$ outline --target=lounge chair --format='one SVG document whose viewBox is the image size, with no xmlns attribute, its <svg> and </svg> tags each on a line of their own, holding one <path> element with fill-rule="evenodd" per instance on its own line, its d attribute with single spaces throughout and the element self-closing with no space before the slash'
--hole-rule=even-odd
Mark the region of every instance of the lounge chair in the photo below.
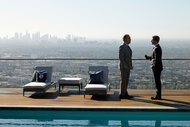
<svg viewBox="0 0 190 127">
<path fill-rule="evenodd" d="M 34 70 L 35 71 L 46 71 L 47 73 L 47 78 L 45 82 L 35 82 L 37 81 L 31 82 L 23 86 L 23 97 L 25 94 L 25 92 L 41 92 L 45 93 L 50 87 L 55 86 L 55 90 L 56 88 L 56 82 L 51 82 L 52 72 L 53 68 L 50 66 L 37 66 L 39 67 L 35 67 Z"/>
<path fill-rule="evenodd" d="M 89 66 L 89 72 L 92 71 L 97 71 L 95 72 L 99 71 L 103 71 L 103 83 L 99 84 L 87 84 L 84 89 L 84 99 L 86 94 L 91 95 L 106 95 L 108 90 L 110 89 L 110 83 L 108 83 L 108 73 L 109 71 L 107 66 Z"/>
</svg>

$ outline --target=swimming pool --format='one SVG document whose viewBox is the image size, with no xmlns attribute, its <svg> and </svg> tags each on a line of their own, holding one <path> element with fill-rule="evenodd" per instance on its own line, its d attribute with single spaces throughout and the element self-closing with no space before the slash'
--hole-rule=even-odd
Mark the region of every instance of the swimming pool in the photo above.
<svg viewBox="0 0 190 127">
<path fill-rule="evenodd" d="M 17 126 L 22 127 L 28 126 L 26 127 L 65 127 L 63 126 L 70 127 L 109 127 L 107 126 L 116 127 L 141 127 L 139 126 L 146 127 L 190 127 L 190 112 L 155 112 L 145 111 L 141 112 L 137 111 L 56 111 L 22 110 L 0 110 L 0 127 L 13 127 Z"/>
</svg>

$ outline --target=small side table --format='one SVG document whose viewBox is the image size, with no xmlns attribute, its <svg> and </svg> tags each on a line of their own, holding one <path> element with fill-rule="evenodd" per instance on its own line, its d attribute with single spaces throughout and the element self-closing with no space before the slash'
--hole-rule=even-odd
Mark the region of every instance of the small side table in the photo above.
<svg viewBox="0 0 190 127">
<path fill-rule="evenodd" d="M 61 87 L 63 90 L 64 86 L 78 86 L 79 88 L 79 95 L 80 93 L 80 89 L 82 89 L 82 78 L 60 78 L 58 82 L 59 86 L 59 94 L 61 90 Z"/>
</svg>

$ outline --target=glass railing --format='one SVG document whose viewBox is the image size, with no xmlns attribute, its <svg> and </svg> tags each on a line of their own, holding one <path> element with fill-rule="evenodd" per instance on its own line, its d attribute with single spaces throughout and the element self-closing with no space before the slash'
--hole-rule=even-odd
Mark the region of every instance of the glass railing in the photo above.
<svg viewBox="0 0 190 127">
<path fill-rule="evenodd" d="M 21 87 L 32 80 L 33 70 L 34 66 L 53 66 L 53 72 L 52 81 L 58 81 L 59 78 L 64 77 L 79 77 L 83 78 L 83 83 L 84 85 L 89 82 L 88 67 L 91 66 L 109 66 L 109 80 L 112 89 L 120 89 L 119 81 L 120 83 L 120 72 L 118 68 L 118 59 L 116 58 L 111 59 L 101 58 L 43 58 L 0 58 L 0 87 Z M 162 84 L 163 88 L 168 89 L 190 89 L 190 59 L 172 59 L 164 58 L 163 61 L 164 69 L 162 73 Z M 150 61 L 143 59 L 133 59 L 134 71 L 132 69 L 129 84 L 129 89 L 152 89 L 155 87 L 154 83 L 154 79 L 150 65 Z"/>
</svg>

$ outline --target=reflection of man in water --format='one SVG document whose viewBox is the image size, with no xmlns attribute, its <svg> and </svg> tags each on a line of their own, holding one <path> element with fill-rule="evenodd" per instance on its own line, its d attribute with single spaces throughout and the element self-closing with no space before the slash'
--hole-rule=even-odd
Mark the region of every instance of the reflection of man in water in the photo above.
<svg viewBox="0 0 190 127">
<path fill-rule="evenodd" d="M 155 125 L 155 127 L 161 127 L 161 121 L 160 120 L 156 120 Z"/>
<path fill-rule="evenodd" d="M 121 127 L 129 127 L 129 123 L 128 120 L 121 120 Z"/>
<path fill-rule="evenodd" d="M 99 120 L 101 119 L 93 119 L 95 120 L 90 120 L 88 124 L 88 125 L 93 126 L 108 126 L 109 120 L 107 119 L 104 120 L 104 119 Z"/>
</svg>

